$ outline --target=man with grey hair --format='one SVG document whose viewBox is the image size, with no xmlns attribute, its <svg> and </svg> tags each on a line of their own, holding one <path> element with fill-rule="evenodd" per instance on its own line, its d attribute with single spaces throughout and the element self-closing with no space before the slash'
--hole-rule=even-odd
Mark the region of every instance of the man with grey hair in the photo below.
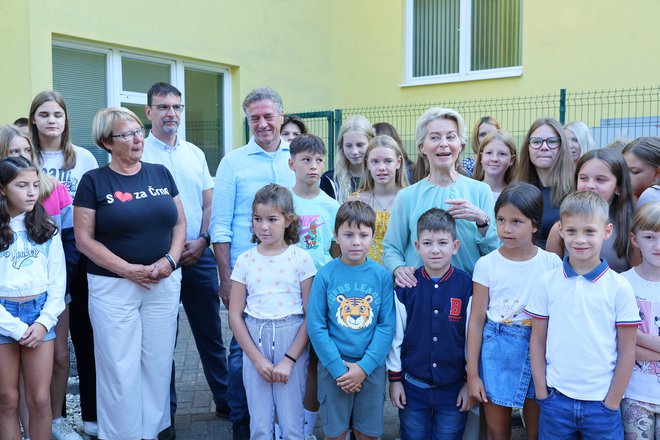
<svg viewBox="0 0 660 440">
<path fill-rule="evenodd" d="M 252 203 L 257 190 L 270 183 L 275 183 L 291 189 L 295 183 L 295 176 L 288 164 L 290 156 L 288 143 L 280 138 L 280 131 L 284 116 L 282 102 L 279 94 L 270 88 L 265 87 L 252 90 L 243 101 L 243 106 L 252 134 L 248 144 L 230 152 L 221 160 L 216 173 L 211 216 L 210 234 L 220 275 L 219 295 L 227 308 L 230 300 L 231 272 L 238 256 L 255 245 L 251 240 Z M 226 400 L 230 408 L 229 420 L 233 423 L 233 440 L 241 440 L 249 438 L 249 415 L 242 377 L 242 351 L 236 340 L 232 338 L 229 357 L 229 387 Z"/>
</svg>

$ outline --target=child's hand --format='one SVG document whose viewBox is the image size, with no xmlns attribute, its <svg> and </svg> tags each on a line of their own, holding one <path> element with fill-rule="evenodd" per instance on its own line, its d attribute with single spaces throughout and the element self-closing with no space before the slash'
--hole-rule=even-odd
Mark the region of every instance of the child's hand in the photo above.
<svg viewBox="0 0 660 440">
<path fill-rule="evenodd" d="M 606 397 L 603 401 L 604 406 L 605 406 L 609 409 L 614 410 L 618 410 L 621 402 L 621 398 L 618 398 L 614 396 L 611 396 L 609 392 Z"/>
<path fill-rule="evenodd" d="M 473 377 L 468 375 L 467 387 L 468 393 L 470 398 L 475 400 L 475 401 L 487 403 L 488 401 L 482 379 L 478 376 Z"/>
<path fill-rule="evenodd" d="M 41 324 L 36 322 L 31 325 L 28 328 L 19 341 L 18 341 L 20 345 L 30 348 L 36 348 L 44 342 L 44 338 L 48 330 Z"/>
<path fill-rule="evenodd" d="M 549 391 L 546 385 L 544 384 L 541 386 L 535 386 L 535 389 L 536 399 L 544 399 L 548 397 L 549 395 Z"/>
<path fill-rule="evenodd" d="M 362 369 L 357 363 L 351 363 L 344 361 L 344 364 L 348 367 L 348 371 L 342 375 L 336 380 L 336 384 L 343 390 L 348 393 L 352 393 L 357 392 L 361 389 L 361 385 L 366 377 L 366 373 Z"/>
<path fill-rule="evenodd" d="M 390 398 L 393 406 L 399 409 L 404 409 L 406 402 L 406 397 L 404 389 L 402 382 L 390 382 L 389 388 Z"/>
<path fill-rule="evenodd" d="M 465 383 L 460 390 L 456 401 L 456 405 L 459 409 L 460 412 L 465 412 L 470 410 L 474 404 L 474 400 L 470 396 L 468 392 L 468 387 Z"/>
<path fill-rule="evenodd" d="M 272 381 L 287 384 L 293 367 L 293 362 L 285 357 L 272 369 Z"/>
<path fill-rule="evenodd" d="M 395 280 L 395 284 L 400 287 L 405 288 L 411 288 L 416 286 L 417 281 L 414 275 L 416 269 L 415 267 L 401 266 L 394 270 Z"/>
<path fill-rule="evenodd" d="M 253 363 L 257 371 L 264 380 L 269 383 L 273 383 L 273 364 L 269 361 L 263 356 L 259 356 L 259 358 Z"/>
</svg>

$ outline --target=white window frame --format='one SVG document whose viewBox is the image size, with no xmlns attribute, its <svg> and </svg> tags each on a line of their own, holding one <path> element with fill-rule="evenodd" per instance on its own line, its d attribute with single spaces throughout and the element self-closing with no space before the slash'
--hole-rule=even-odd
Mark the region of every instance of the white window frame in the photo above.
<svg viewBox="0 0 660 440">
<path fill-rule="evenodd" d="M 122 64 L 122 59 L 125 58 L 170 65 L 170 83 L 179 89 L 182 93 L 182 102 L 185 103 L 185 68 L 191 68 L 213 73 L 220 73 L 224 75 L 223 88 L 223 117 L 224 147 L 223 156 L 232 149 L 233 141 L 232 100 L 232 82 L 231 71 L 228 67 L 207 63 L 187 61 L 181 58 L 164 56 L 150 55 L 136 51 L 126 50 L 98 44 L 84 43 L 59 38 L 52 41 L 52 46 L 105 54 L 106 58 L 107 95 L 106 106 L 118 106 L 122 103 L 141 105 L 147 105 L 147 92 L 123 91 Z M 177 135 L 182 139 L 186 141 L 185 124 L 185 111 L 181 116 L 180 128 Z"/>
<path fill-rule="evenodd" d="M 457 73 L 419 77 L 413 77 L 414 4 L 414 0 L 406 0 L 405 39 L 405 79 L 401 87 L 448 83 L 521 76 L 523 72 L 523 66 L 518 66 L 474 71 L 470 71 L 471 24 L 471 0 L 460 0 L 459 57 L 459 69 Z"/>
</svg>

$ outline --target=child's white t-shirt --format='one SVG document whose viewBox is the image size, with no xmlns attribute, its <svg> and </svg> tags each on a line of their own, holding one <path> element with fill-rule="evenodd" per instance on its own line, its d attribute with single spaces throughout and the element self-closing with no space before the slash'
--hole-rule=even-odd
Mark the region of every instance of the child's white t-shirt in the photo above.
<svg viewBox="0 0 660 440">
<path fill-rule="evenodd" d="M 642 332 L 660 338 L 660 282 L 646 281 L 633 268 L 620 274 L 629 281 L 633 289 L 639 309 L 642 322 L 639 327 Z M 632 375 L 627 389 L 625 393 L 625 397 L 648 403 L 660 404 L 660 362 L 644 361 L 636 360 Z"/>
<path fill-rule="evenodd" d="M 525 314 L 524 310 L 533 291 L 538 288 L 538 279 L 542 274 L 562 265 L 562 260 L 555 254 L 538 248 L 535 256 L 525 261 L 515 261 L 507 259 L 497 250 L 482 257 L 476 263 L 473 275 L 473 280 L 489 289 L 487 316 L 489 320 L 497 323 L 531 325 L 531 318 Z"/>
<path fill-rule="evenodd" d="M 71 170 L 64 170 L 62 167 L 64 163 L 64 155 L 62 150 L 54 151 L 43 151 L 41 155 L 43 160 L 42 169 L 43 172 L 56 178 L 65 186 L 71 198 L 74 199 L 80 181 L 83 174 L 90 170 L 98 168 L 98 164 L 93 154 L 84 148 L 72 144 L 76 157 L 76 164 Z"/>
<path fill-rule="evenodd" d="M 230 279 L 245 285 L 247 293 L 245 313 L 257 319 L 273 320 L 304 313 L 300 287 L 300 283 L 316 274 L 316 269 L 313 261 L 308 252 L 293 244 L 280 254 L 275 256 L 262 256 L 255 247 L 245 252 L 238 257 Z"/>
</svg>

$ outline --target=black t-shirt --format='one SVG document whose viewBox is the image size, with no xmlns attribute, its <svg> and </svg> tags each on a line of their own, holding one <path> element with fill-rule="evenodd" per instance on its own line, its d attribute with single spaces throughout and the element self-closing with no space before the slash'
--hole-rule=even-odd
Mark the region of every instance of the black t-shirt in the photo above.
<svg viewBox="0 0 660 440">
<path fill-rule="evenodd" d="M 173 229 L 177 221 L 178 213 L 173 197 L 178 195 L 178 190 L 170 173 L 163 165 L 142 162 L 140 171 L 134 175 L 128 176 L 116 173 L 107 166 L 89 171 L 82 176 L 73 205 L 95 210 L 95 239 L 107 247 L 111 252 L 130 263 L 149 265 L 163 257 L 169 250 L 171 244 Z M 87 273 L 105 276 L 120 277 L 88 260 Z"/>
</svg>

